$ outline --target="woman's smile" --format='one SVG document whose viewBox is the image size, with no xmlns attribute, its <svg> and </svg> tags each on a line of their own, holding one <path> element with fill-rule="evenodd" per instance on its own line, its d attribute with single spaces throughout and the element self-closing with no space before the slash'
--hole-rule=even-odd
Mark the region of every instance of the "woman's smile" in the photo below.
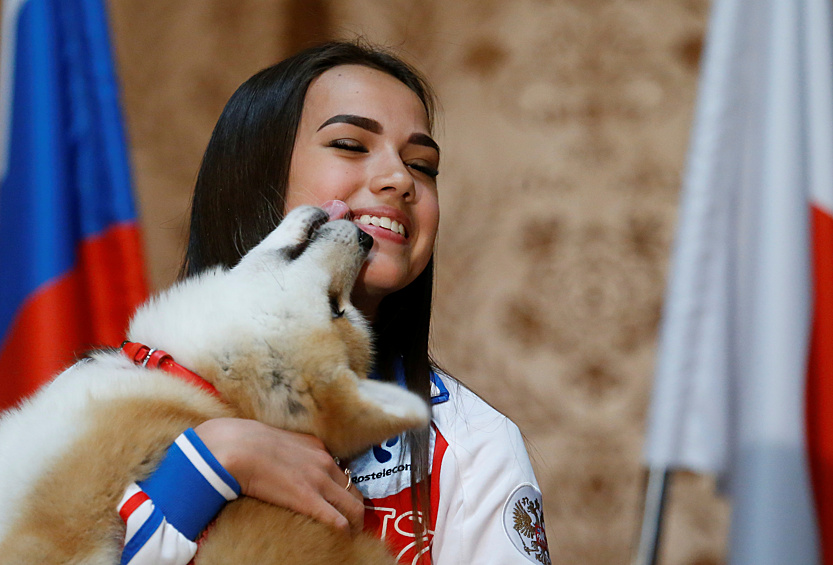
<svg viewBox="0 0 833 565">
<path fill-rule="evenodd" d="M 406 244 L 411 230 L 411 222 L 407 215 L 392 207 L 381 206 L 373 208 L 366 208 L 352 211 L 353 221 L 358 224 L 360 228 L 375 238 L 380 237 L 398 244 Z"/>
</svg>

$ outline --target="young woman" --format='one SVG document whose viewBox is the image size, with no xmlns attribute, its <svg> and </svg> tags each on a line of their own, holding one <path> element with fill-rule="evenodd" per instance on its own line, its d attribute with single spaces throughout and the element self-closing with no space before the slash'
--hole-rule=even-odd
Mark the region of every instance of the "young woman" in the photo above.
<svg viewBox="0 0 833 565">
<path fill-rule="evenodd" d="M 384 51 L 351 43 L 334 42 L 308 49 L 256 74 L 237 90 L 224 109 L 207 148 L 195 188 L 189 245 L 182 275 L 188 276 L 219 264 L 231 267 L 279 223 L 286 212 L 302 204 L 326 206 L 334 217 L 351 219 L 375 238 L 373 248 L 357 282 L 352 300 L 374 324 L 377 378 L 398 382 L 433 404 L 433 426 L 387 441 L 351 463 L 353 485 L 315 437 L 278 430 L 250 420 L 218 419 L 199 425 L 190 436 L 214 482 L 219 477 L 240 493 L 283 506 L 346 531 L 372 530 L 387 541 L 402 563 L 549 563 L 540 494 L 519 430 L 512 423 L 450 377 L 437 372 L 428 352 L 433 273 L 432 255 L 439 222 L 437 183 L 440 149 L 432 138 L 433 96 L 426 82 L 411 67 Z M 184 473 L 169 469 L 166 461 L 149 481 L 154 482 L 152 501 L 164 514 L 189 515 L 190 542 L 220 508 L 195 500 Z M 167 523 L 147 527 L 140 540 L 129 530 L 122 563 L 159 563 L 171 540 L 183 534 Z M 192 544 L 166 563 L 188 563 Z"/>
</svg>

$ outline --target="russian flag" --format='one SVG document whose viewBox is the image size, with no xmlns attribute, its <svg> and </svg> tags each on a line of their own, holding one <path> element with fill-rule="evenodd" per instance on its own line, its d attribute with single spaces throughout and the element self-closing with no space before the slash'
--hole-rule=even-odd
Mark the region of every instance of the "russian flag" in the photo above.
<svg viewBox="0 0 833 565">
<path fill-rule="evenodd" d="M 645 459 L 653 469 L 685 468 L 714 474 L 733 504 L 728 561 L 733 565 L 833 565 L 833 7 L 829 0 L 716 0 L 713 4 L 680 211 L 680 219 L 662 325 Z"/>
<path fill-rule="evenodd" d="M 101 0 L 5 0 L 3 7 L 2 49 L 0 63 L 0 409 L 11 406 L 73 361 L 77 353 L 95 346 L 121 344 L 130 313 L 147 296 L 142 249 L 132 197 L 128 160 L 108 31 L 107 13 Z"/>
</svg>

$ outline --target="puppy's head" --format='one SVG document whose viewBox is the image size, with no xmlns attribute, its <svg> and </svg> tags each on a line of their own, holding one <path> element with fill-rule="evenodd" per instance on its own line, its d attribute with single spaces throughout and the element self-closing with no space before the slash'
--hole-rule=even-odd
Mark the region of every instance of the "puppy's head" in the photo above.
<svg viewBox="0 0 833 565">
<path fill-rule="evenodd" d="M 132 319 L 128 338 L 169 352 L 179 363 L 191 369 L 216 386 L 225 399 L 238 408 L 240 415 L 298 431 L 312 431 L 316 403 L 312 394 L 317 382 L 326 382 L 346 373 L 360 377 L 366 376 L 371 363 L 371 340 L 367 322 L 349 300 L 354 282 L 374 240 L 350 221 L 329 221 L 326 213 L 318 208 L 301 207 L 288 214 L 284 221 L 231 270 L 215 269 L 174 286 L 143 306 Z"/>
<path fill-rule="evenodd" d="M 367 322 L 351 302 L 350 297 L 356 277 L 373 243 L 373 239 L 349 221 L 327 222 L 327 215 L 319 209 L 301 208 L 291 213 L 279 227 L 247 255 L 228 275 L 235 291 L 260 297 L 249 305 L 247 320 L 243 320 L 222 355 L 214 355 L 216 384 L 231 402 L 240 408 L 242 415 L 260 420 L 272 425 L 307 432 L 313 431 L 317 410 L 315 388 L 346 372 L 365 377 L 371 365 L 371 340 Z"/>
<path fill-rule="evenodd" d="M 354 282 L 373 242 L 371 238 L 348 221 L 327 222 L 327 214 L 318 208 L 301 207 L 288 214 L 282 223 L 231 270 L 218 268 L 178 284 L 144 305 L 133 318 L 128 339 L 168 351 L 177 361 L 210 381 L 242 417 L 253 418 L 276 427 L 318 435 L 335 456 L 349 456 L 410 428 L 427 425 L 431 411 L 419 397 L 395 385 L 365 379 L 371 363 L 371 342 L 368 324 L 349 300 Z"/>
</svg>

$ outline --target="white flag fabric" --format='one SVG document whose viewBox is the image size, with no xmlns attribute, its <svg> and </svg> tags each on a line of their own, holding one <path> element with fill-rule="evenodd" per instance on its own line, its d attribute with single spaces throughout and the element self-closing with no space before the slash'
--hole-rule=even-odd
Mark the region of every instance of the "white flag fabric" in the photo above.
<svg viewBox="0 0 833 565">
<path fill-rule="evenodd" d="M 832 211 L 833 193 L 833 43 L 830 0 L 714 0 L 706 46 L 696 113 L 683 189 L 678 228 L 663 319 L 645 456 L 651 467 L 683 468 L 716 474 L 733 502 L 729 561 L 732 565 L 808 565 L 822 562 L 807 448 L 805 398 L 813 309 L 811 206 Z"/>
</svg>

